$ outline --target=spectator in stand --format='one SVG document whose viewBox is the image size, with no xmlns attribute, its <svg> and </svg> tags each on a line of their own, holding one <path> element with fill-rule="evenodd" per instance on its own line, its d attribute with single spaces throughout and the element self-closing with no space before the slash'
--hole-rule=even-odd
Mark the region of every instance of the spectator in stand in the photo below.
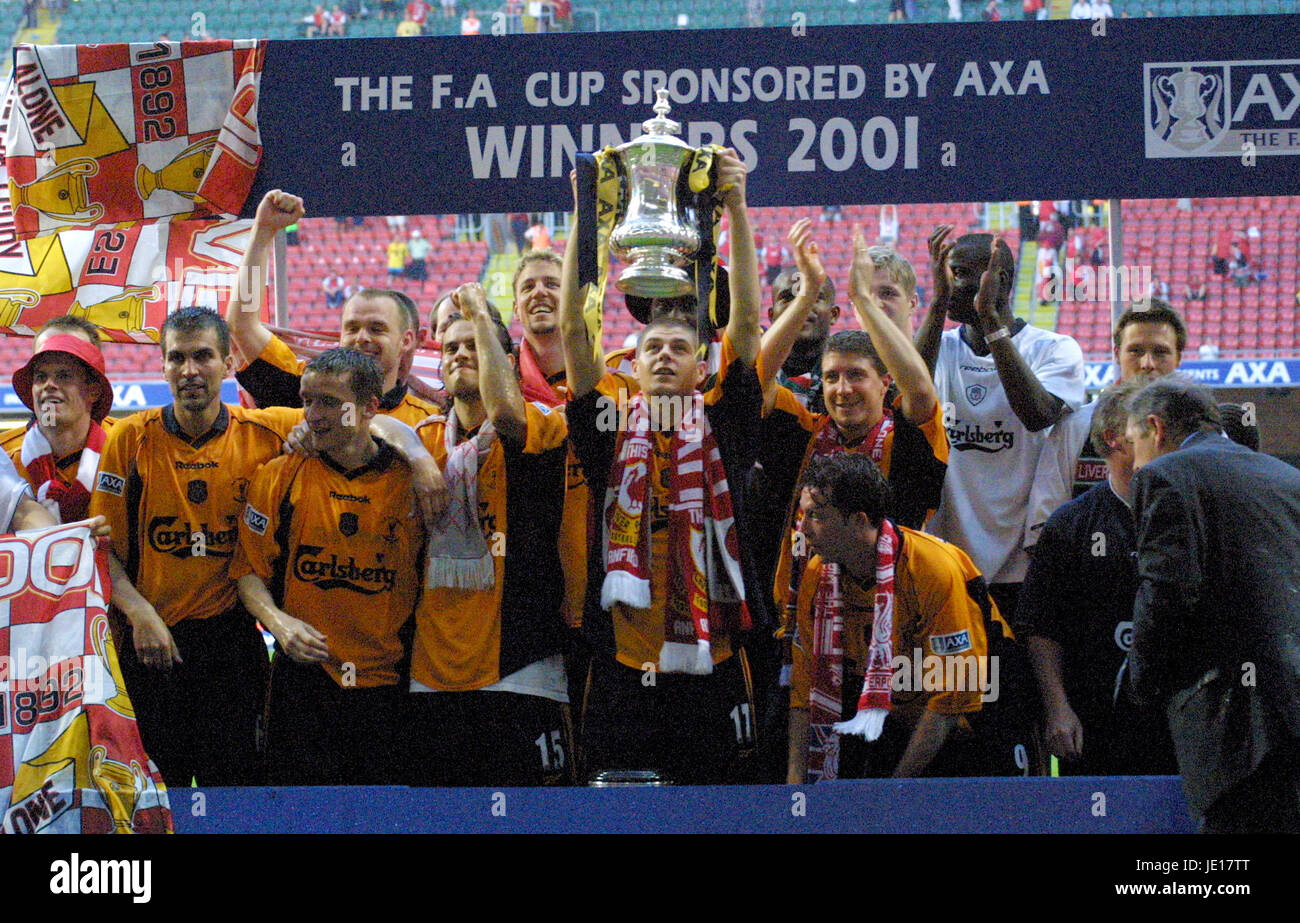
<svg viewBox="0 0 1300 923">
<path fill-rule="evenodd" d="M 833 221 L 843 221 L 843 212 L 841 204 L 823 206 L 819 220 L 822 222 Z"/>
<path fill-rule="evenodd" d="M 385 219 L 389 231 L 394 234 L 405 235 L 407 219 L 405 215 L 398 215 L 394 216 L 387 216 Z"/>
<path fill-rule="evenodd" d="M 572 31 L 572 0 L 550 0 L 549 4 L 551 12 L 552 23 L 551 27 L 552 31 Z M 760 4 L 760 18 L 761 16 L 761 2 Z"/>
<path fill-rule="evenodd" d="M 1091 16 L 1094 20 L 1098 19 L 1115 18 L 1115 13 L 1111 4 L 1108 0 L 1092 0 L 1091 7 Z"/>
<path fill-rule="evenodd" d="M 442 11 L 442 17 L 445 19 L 454 19 L 456 15 L 456 0 L 440 0 Z"/>
<path fill-rule="evenodd" d="M 427 34 L 427 26 L 428 16 L 433 8 L 426 0 L 410 0 L 406 7 L 406 18 L 419 26 L 420 34 Z"/>
<path fill-rule="evenodd" d="M 1229 267 L 1234 284 L 1239 288 L 1244 287 L 1255 279 L 1249 265 L 1249 257 L 1245 248 L 1245 240 L 1239 241 L 1234 240 L 1230 245 L 1230 254 Z"/>
<path fill-rule="evenodd" d="M 1000 21 L 1002 17 L 1001 11 L 997 0 L 989 0 L 983 11 L 983 16 L 984 20 L 993 22 Z"/>
<path fill-rule="evenodd" d="M 785 263 L 789 261 L 791 255 L 789 250 L 778 242 L 774 242 L 765 248 L 764 258 L 765 262 L 765 279 L 770 288 L 780 274 Z"/>
<path fill-rule="evenodd" d="M 522 255 L 529 248 L 526 234 L 530 225 L 529 216 L 525 213 L 511 213 L 510 219 L 511 232 L 516 244 L 517 252 Z"/>
<path fill-rule="evenodd" d="M 409 249 L 407 244 L 400 236 L 394 235 L 386 249 L 388 275 L 395 278 L 405 274 L 406 264 L 409 257 Z"/>
<path fill-rule="evenodd" d="M 1086 262 L 1090 254 L 1085 231 L 1080 227 L 1076 225 L 1070 235 L 1066 256 L 1078 263 Z M 1061 213 L 1064 228 L 1064 213 Z"/>
<path fill-rule="evenodd" d="M 1024 20 L 1031 20 L 1042 19 L 1046 18 L 1046 8 L 1044 0 L 1024 0 L 1023 4 Z"/>
<path fill-rule="evenodd" d="M 422 29 L 420 25 L 413 20 L 408 16 L 397 25 L 395 33 L 397 37 L 412 37 L 422 35 Z"/>
<path fill-rule="evenodd" d="M 461 34 L 464 36 L 480 34 L 481 24 L 474 9 L 470 8 L 467 12 L 461 23 Z"/>
<path fill-rule="evenodd" d="M 892 248 L 897 244 L 899 233 L 899 223 L 897 206 L 893 204 L 885 204 L 880 207 L 879 224 L 879 234 L 877 245 Z"/>
<path fill-rule="evenodd" d="M 1206 283 L 1203 277 L 1199 277 L 1191 280 L 1184 286 L 1184 297 L 1190 301 L 1207 301 L 1207 290 Z"/>
<path fill-rule="evenodd" d="M 1211 341 L 1207 341 L 1202 343 L 1198 349 L 1198 356 L 1200 360 L 1213 361 L 1219 359 L 1220 355 L 1220 347 L 1215 343 Z"/>
<path fill-rule="evenodd" d="M 1070 17 L 1073 20 L 1086 20 L 1092 18 L 1091 0 L 1075 0 L 1071 8 Z"/>
<path fill-rule="evenodd" d="M 948 0 L 948 19 L 952 21 L 961 21 L 963 17 L 962 15 L 961 0 Z"/>
<path fill-rule="evenodd" d="M 325 293 L 327 309 L 335 309 L 341 307 L 345 299 L 345 279 L 336 271 L 325 277 L 322 282 L 322 289 Z"/>
<path fill-rule="evenodd" d="M 407 265 L 407 274 L 409 278 L 423 283 L 426 278 L 426 259 L 432 247 L 428 240 L 424 238 L 419 228 L 411 229 L 408 247 L 409 261 Z"/>
<path fill-rule="evenodd" d="M 378 0 L 379 16 L 380 20 L 387 20 L 396 18 L 397 12 L 397 0 Z"/>
<path fill-rule="evenodd" d="M 533 224 L 529 226 L 524 235 L 529 249 L 534 250 L 549 250 L 551 242 L 549 234 L 539 214 Z"/>
<path fill-rule="evenodd" d="M 347 21 L 348 17 L 338 4 L 335 4 L 329 15 L 329 22 L 326 30 L 326 34 L 332 36 L 341 37 L 345 35 Z"/>
<path fill-rule="evenodd" d="M 1054 256 L 1064 242 L 1065 234 L 1063 226 L 1060 222 L 1058 213 L 1054 209 L 1048 217 L 1040 223 L 1037 238 L 1040 250 L 1045 248 L 1054 251 Z"/>
<path fill-rule="evenodd" d="M 1215 240 L 1210 250 L 1209 255 L 1214 274 L 1225 277 L 1229 274 L 1229 260 L 1231 256 L 1230 248 L 1231 244 L 1231 234 L 1225 230 L 1219 230 L 1215 235 Z"/>
<path fill-rule="evenodd" d="M 1039 245 L 1037 261 L 1037 274 L 1040 305 L 1048 306 L 1054 303 L 1057 299 L 1059 280 L 1061 269 L 1056 260 L 1056 251 L 1052 248 Z"/>
<path fill-rule="evenodd" d="M 325 34 L 329 23 L 329 18 L 323 6 L 318 4 L 309 18 L 309 24 L 306 30 L 306 37 L 309 38 L 317 37 Z"/>
<path fill-rule="evenodd" d="M 1169 284 L 1153 272 L 1149 286 L 1148 285 L 1147 300 L 1156 298 L 1167 302 L 1169 299 L 1170 289 Z"/>
<path fill-rule="evenodd" d="M 1089 261 L 1093 267 L 1101 267 L 1107 262 L 1108 250 L 1105 229 L 1095 225 L 1089 233 Z"/>
<path fill-rule="evenodd" d="M 889 21 L 906 21 L 906 17 L 905 13 L 903 0 L 891 0 L 889 16 Z"/>
<path fill-rule="evenodd" d="M 745 0 L 745 24 L 749 27 L 762 27 L 764 24 L 764 4 L 763 0 Z"/>
</svg>

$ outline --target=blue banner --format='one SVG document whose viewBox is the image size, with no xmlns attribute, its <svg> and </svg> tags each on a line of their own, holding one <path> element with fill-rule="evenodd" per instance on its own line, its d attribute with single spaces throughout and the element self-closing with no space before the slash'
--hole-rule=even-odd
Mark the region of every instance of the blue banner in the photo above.
<svg viewBox="0 0 1300 923">
<path fill-rule="evenodd" d="M 1300 387 L 1300 358 L 1272 358 L 1266 359 L 1246 358 L 1237 360 L 1190 360 L 1181 363 L 1178 371 L 1211 388 L 1220 387 L 1246 388 L 1251 387 Z M 1116 378 L 1117 370 L 1112 362 L 1088 362 L 1085 366 L 1085 386 L 1090 390 L 1099 390 Z"/>
<path fill-rule="evenodd" d="M 169 385 L 163 380 L 139 380 L 113 383 L 114 402 L 113 411 L 121 413 L 166 406 L 173 400 Z M 30 414 L 9 383 L 0 386 L 0 413 L 11 413 Z M 221 400 L 227 403 L 238 403 L 237 386 L 233 379 L 222 383 Z"/>
<path fill-rule="evenodd" d="M 1229 196 L 1300 193 L 1300 15 L 830 27 L 804 26 L 798 13 L 788 28 L 269 42 L 258 111 L 265 156 L 247 215 L 265 190 L 279 187 L 305 196 L 310 215 L 408 214 L 569 209 L 572 155 L 631 140 L 652 112 L 656 87 L 665 86 L 687 143 L 733 145 L 751 168 L 751 205 L 991 201 L 1041 198 Z"/>
</svg>

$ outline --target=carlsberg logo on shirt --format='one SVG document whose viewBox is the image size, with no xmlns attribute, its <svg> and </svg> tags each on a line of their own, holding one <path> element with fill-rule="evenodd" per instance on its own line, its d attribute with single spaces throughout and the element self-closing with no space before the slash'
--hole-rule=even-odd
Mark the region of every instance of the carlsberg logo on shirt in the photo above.
<svg viewBox="0 0 1300 923">
<path fill-rule="evenodd" d="M 951 448 L 956 451 L 977 451 L 987 453 L 995 453 L 1014 448 L 1015 436 L 1013 432 L 1001 429 L 1002 421 L 993 421 L 993 429 L 987 430 L 977 423 L 973 425 L 959 423 L 945 427 Z"/>
</svg>

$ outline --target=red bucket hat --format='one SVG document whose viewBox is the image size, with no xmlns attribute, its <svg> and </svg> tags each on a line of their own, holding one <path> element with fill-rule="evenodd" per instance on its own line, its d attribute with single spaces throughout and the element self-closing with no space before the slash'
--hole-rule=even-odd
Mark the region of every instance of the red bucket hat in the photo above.
<svg viewBox="0 0 1300 923">
<path fill-rule="evenodd" d="M 91 408 L 91 417 L 97 424 L 111 411 L 113 403 L 112 387 L 106 375 L 103 356 L 96 346 L 77 336 L 69 334 L 57 334 L 48 337 L 29 362 L 13 373 L 12 385 L 17 395 L 28 408 L 35 412 L 32 397 L 33 366 L 37 357 L 45 353 L 56 352 L 68 354 L 81 361 L 91 378 L 101 384 L 100 395 Z"/>
</svg>

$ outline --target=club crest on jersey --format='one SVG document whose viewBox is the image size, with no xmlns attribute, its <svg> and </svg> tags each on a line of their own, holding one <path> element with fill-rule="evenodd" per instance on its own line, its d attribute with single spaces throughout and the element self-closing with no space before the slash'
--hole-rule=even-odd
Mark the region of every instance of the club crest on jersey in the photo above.
<svg viewBox="0 0 1300 923">
<path fill-rule="evenodd" d="M 245 508 L 244 521 L 247 526 L 254 532 L 259 535 L 265 535 L 266 530 L 269 523 L 268 517 L 248 504 Z"/>
<path fill-rule="evenodd" d="M 200 504 L 205 502 L 208 497 L 208 490 L 206 481 L 202 480 L 190 480 L 187 486 L 187 498 L 191 503 Z"/>
<path fill-rule="evenodd" d="M 399 541 L 402 524 L 402 520 L 396 517 L 390 517 L 385 520 L 383 538 L 387 543 L 394 544 Z"/>
<path fill-rule="evenodd" d="M 964 389 L 969 402 L 972 406 L 977 406 L 984 400 L 988 393 L 988 389 L 984 386 L 979 384 L 973 384 Z"/>
<path fill-rule="evenodd" d="M 931 651 L 937 655 L 945 655 L 959 653 L 971 650 L 970 635 L 968 629 L 953 633 L 931 636 L 929 640 Z"/>
<path fill-rule="evenodd" d="M 249 480 L 245 478 L 237 478 L 232 481 L 232 487 L 234 494 L 234 500 L 241 504 L 246 502 L 249 484 Z"/>
<path fill-rule="evenodd" d="M 351 537 L 357 533 L 359 526 L 358 516 L 354 513 L 346 512 L 340 515 L 339 520 L 339 530 L 344 536 Z"/>
<path fill-rule="evenodd" d="M 122 496 L 124 491 L 125 479 L 107 472 L 100 472 L 98 476 L 97 485 L 97 490 L 118 496 Z"/>
</svg>

